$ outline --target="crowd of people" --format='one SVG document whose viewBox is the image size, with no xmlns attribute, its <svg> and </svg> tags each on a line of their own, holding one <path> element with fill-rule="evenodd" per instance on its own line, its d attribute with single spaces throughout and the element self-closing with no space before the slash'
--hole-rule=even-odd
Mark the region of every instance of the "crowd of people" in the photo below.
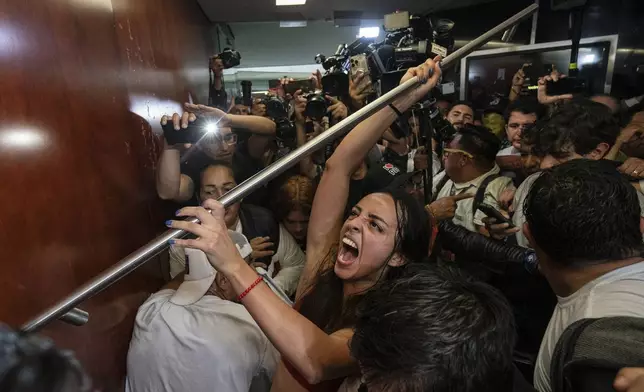
<svg viewBox="0 0 644 392">
<path fill-rule="evenodd" d="M 249 106 L 229 104 L 220 79 L 223 67 L 213 59 L 210 106 L 186 104 L 184 112 L 162 117 L 161 124 L 183 133 L 200 117 L 218 125 L 194 145 L 165 143 L 157 168 L 158 197 L 178 203 L 180 208 L 166 226 L 192 234 L 170 242 L 170 282 L 139 307 L 127 359 L 126 391 L 404 391 L 644 391 L 644 322 L 643 194 L 644 160 L 625 155 L 621 147 L 644 133 L 644 112 L 626 116 L 611 96 L 548 96 L 547 82 L 561 75 L 545 75 L 534 98 L 519 95 L 523 79 L 520 70 L 513 79 L 501 126 L 495 114 L 494 126 L 469 103 L 441 97 L 436 104 L 453 129 L 445 140 L 437 136 L 428 144 L 413 105 L 428 95 L 441 78 L 440 57 L 408 70 L 400 83 L 417 76 L 423 83 L 360 123 L 340 140 L 325 146 L 240 202 L 224 206 L 216 199 L 368 103 L 371 97 L 360 90 L 360 74 L 342 97 L 327 97 L 329 114 L 322 119 L 309 117 L 304 93 L 285 94 L 286 78 L 275 97 L 285 104 L 295 134 L 288 141 L 261 99 Z M 30 352 L 43 363 L 24 363 L 18 353 L 0 382 L 0 390 L 19 391 L 26 371 L 37 372 L 46 360 L 70 361 L 47 343 Z M 88 384 L 73 365 L 60 365 L 61 385 L 76 385 L 78 392 Z M 617 320 L 621 328 L 604 327 L 601 339 L 581 339 L 593 332 L 587 320 Z M 16 353 L 27 350 L 23 338 L 9 333 L 2 343 Z M 430 196 L 425 194 L 423 171 L 433 176 Z M 403 118 L 409 126 L 406 135 L 394 130 Z"/>
</svg>

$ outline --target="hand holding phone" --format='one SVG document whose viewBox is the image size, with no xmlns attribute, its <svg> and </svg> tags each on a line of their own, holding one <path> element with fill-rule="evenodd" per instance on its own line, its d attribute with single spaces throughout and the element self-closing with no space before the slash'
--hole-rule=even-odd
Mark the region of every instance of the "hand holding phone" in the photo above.
<svg viewBox="0 0 644 392">
<path fill-rule="evenodd" d="M 497 240 L 504 240 L 508 237 L 515 234 L 521 230 L 519 228 L 514 226 L 510 219 L 506 217 L 499 211 L 493 207 L 485 204 L 481 204 L 478 209 L 485 213 L 487 217 L 483 219 L 487 231 L 490 237 Z"/>
<path fill-rule="evenodd" d="M 230 119 L 226 113 L 219 109 L 202 105 L 197 105 L 185 103 L 185 112 L 181 115 L 175 113 L 171 116 L 162 116 L 161 123 L 166 141 L 170 146 L 180 144 L 196 143 L 207 133 L 215 131 L 219 128 L 230 126 Z"/>
<path fill-rule="evenodd" d="M 478 209 L 487 215 L 487 216 L 496 220 L 495 224 L 500 224 L 505 223 L 509 225 L 509 227 L 514 227 L 512 221 L 507 217 L 502 214 L 502 213 L 492 206 L 483 203 L 478 206 Z"/>
<path fill-rule="evenodd" d="M 569 93 L 559 94 L 554 94 L 552 90 L 557 89 L 560 93 L 562 90 L 553 87 L 556 83 L 562 83 L 561 86 L 567 89 L 569 86 L 564 86 L 565 82 L 561 82 L 566 78 L 566 75 L 560 74 L 554 67 L 550 74 L 539 79 L 538 84 L 537 95 L 539 103 L 545 105 L 549 105 L 559 101 L 573 98 L 573 95 Z"/>
</svg>

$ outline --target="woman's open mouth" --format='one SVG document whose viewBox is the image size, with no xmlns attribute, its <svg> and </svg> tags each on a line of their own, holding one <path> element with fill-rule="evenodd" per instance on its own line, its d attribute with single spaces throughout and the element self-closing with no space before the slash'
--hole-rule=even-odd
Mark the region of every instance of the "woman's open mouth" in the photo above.
<svg viewBox="0 0 644 392">
<path fill-rule="evenodd" d="M 337 262 L 343 265 L 350 265 L 355 262 L 358 258 L 360 253 L 358 245 L 352 240 L 346 237 L 345 236 L 342 240 L 338 253 Z"/>
</svg>

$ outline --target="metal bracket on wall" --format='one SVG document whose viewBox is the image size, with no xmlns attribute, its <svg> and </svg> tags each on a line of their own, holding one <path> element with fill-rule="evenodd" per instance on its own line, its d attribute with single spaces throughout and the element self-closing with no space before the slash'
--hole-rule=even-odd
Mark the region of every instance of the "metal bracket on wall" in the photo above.
<svg viewBox="0 0 644 392">
<path fill-rule="evenodd" d="M 74 308 L 68 312 L 58 319 L 64 322 L 76 326 L 82 326 L 86 324 L 89 320 L 89 313 L 81 309 L 78 308 Z"/>
</svg>

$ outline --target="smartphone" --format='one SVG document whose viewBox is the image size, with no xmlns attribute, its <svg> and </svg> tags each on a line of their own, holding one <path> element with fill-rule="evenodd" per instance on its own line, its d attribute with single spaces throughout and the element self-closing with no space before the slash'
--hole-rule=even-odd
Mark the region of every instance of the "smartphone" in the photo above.
<svg viewBox="0 0 644 392">
<path fill-rule="evenodd" d="M 583 93 L 586 89 L 586 84 L 584 80 L 580 78 L 572 77 L 560 78 L 557 82 L 551 81 L 547 83 L 547 88 L 546 90 L 548 95 L 559 95 L 570 94 Z"/>
<path fill-rule="evenodd" d="M 311 79 L 304 79 L 302 80 L 297 80 L 289 83 L 284 86 L 284 90 L 286 94 L 294 95 L 298 90 L 302 90 L 302 93 L 308 93 L 314 91 L 315 89 L 314 81 Z"/>
<path fill-rule="evenodd" d="M 479 210 L 486 214 L 487 216 L 495 219 L 497 224 L 505 223 L 509 224 L 509 227 L 514 227 L 514 226 L 511 220 L 502 214 L 495 208 L 489 205 L 483 203 L 478 206 L 478 210 Z"/>
<path fill-rule="evenodd" d="M 360 91 L 364 88 L 367 93 L 374 93 L 372 78 L 371 80 L 367 57 L 364 53 L 360 55 L 357 55 L 350 58 L 350 74 L 351 80 L 355 80 L 357 77 L 359 72 L 363 72 L 365 75 L 357 87 L 358 91 Z"/>
<path fill-rule="evenodd" d="M 214 129 L 212 124 L 207 119 L 197 118 L 194 122 L 190 123 L 186 129 L 175 130 L 171 119 L 162 127 L 165 139 L 169 145 L 184 144 L 193 144 L 197 142 L 202 138 L 210 131 Z"/>
</svg>

